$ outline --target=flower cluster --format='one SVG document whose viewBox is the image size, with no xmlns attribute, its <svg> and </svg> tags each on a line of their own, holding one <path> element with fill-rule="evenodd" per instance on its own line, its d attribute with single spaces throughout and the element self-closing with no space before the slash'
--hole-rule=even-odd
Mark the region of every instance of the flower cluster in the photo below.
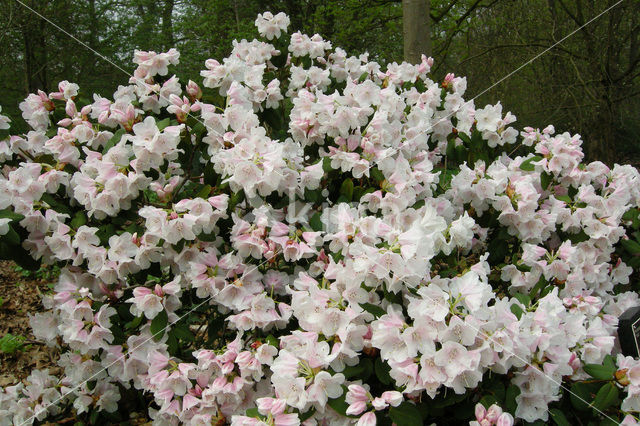
<svg viewBox="0 0 640 426">
<path fill-rule="evenodd" d="M 23 382 L 0 391 L 0 425 L 62 420 L 64 413 L 101 422 L 118 422 L 118 404 L 143 403 L 154 423 L 256 425 L 426 423 L 456 419 L 475 425 L 512 425 L 514 421 L 570 423 L 564 412 L 576 423 L 595 417 L 633 425 L 640 408 L 640 364 L 622 354 L 616 338 L 619 315 L 640 303 L 632 277 L 640 268 L 640 174 L 630 166 L 584 163 L 580 135 L 556 134 L 554 127 L 514 129 L 515 116 L 497 104 L 479 108 L 463 98 L 467 80 L 450 74 L 436 82 L 430 72 L 433 60 L 424 56 L 419 64 L 383 64 L 347 54 L 318 35 L 288 34 L 288 16 L 266 12 L 255 19 L 262 40 L 235 42 L 229 58 L 206 61 L 202 87 L 169 74 L 180 53 L 135 52 L 136 73 L 108 99 L 94 94 L 92 103 L 80 105 L 78 85 L 63 81 L 56 92 L 32 94 L 19 106 L 32 131 L 0 141 L 0 254 L 28 267 L 57 263 L 62 272 L 52 291 L 42 297 L 46 311 L 29 316 L 36 339 L 61 349 L 59 376 L 36 370 Z M 0 115 L 0 129 L 7 130 L 10 120 Z"/>
</svg>

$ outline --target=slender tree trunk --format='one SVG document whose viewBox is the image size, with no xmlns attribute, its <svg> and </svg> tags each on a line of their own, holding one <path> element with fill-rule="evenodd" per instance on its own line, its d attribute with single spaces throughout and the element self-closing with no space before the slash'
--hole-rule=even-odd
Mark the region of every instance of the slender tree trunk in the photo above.
<svg viewBox="0 0 640 426">
<path fill-rule="evenodd" d="M 39 18 L 35 18 L 27 16 L 22 27 L 22 34 L 25 48 L 24 55 L 26 74 L 26 87 L 29 93 L 37 91 L 38 89 L 47 91 L 48 87 L 47 74 L 47 50 L 45 34 L 46 34 L 46 22 Z M 29 6 L 33 7 L 36 5 L 32 4 Z"/>
<path fill-rule="evenodd" d="M 174 43 L 173 30 L 172 17 L 174 5 L 174 0 L 165 0 L 164 3 L 163 13 L 162 20 L 162 25 L 163 37 L 165 41 L 164 45 L 165 51 L 172 47 Z"/>
<path fill-rule="evenodd" d="M 430 29 L 431 25 L 430 10 L 430 0 L 402 0 L 403 10 L 403 27 L 404 49 L 404 60 L 410 63 L 416 64 L 421 61 L 421 55 L 431 56 L 431 46 Z"/>
</svg>

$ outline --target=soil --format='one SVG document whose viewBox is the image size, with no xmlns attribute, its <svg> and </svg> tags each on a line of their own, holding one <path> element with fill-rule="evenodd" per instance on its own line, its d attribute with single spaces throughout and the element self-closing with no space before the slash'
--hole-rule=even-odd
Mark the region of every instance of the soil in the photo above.
<svg viewBox="0 0 640 426">
<path fill-rule="evenodd" d="M 0 296 L 1 300 L 0 309 L 0 339 L 9 333 L 15 336 L 22 336 L 26 338 L 23 349 L 10 353 L 0 352 L 0 387 L 14 385 L 26 378 L 33 369 L 43 369 L 48 368 L 50 374 L 59 375 L 60 369 L 56 364 L 59 354 L 57 349 L 48 347 L 35 341 L 29 323 L 28 313 L 40 312 L 44 310 L 40 294 L 50 291 L 47 280 L 40 278 L 22 276 L 21 272 L 17 271 L 14 263 L 7 261 L 0 261 Z"/>
</svg>

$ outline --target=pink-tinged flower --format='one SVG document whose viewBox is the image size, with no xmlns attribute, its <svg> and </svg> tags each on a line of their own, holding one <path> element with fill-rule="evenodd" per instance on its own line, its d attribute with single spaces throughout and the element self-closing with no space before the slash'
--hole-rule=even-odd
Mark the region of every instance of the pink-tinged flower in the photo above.
<svg viewBox="0 0 640 426">
<path fill-rule="evenodd" d="M 376 417 L 374 412 L 367 412 L 359 418 L 358 423 L 357 421 L 357 426 L 375 426 L 377 423 Z"/>
<path fill-rule="evenodd" d="M 128 299 L 127 302 L 133 303 L 130 308 L 132 315 L 137 316 L 144 314 L 149 319 L 155 318 L 164 308 L 162 303 L 164 294 L 158 284 L 154 291 L 146 287 L 138 287 L 133 290 L 133 298 Z"/>
</svg>

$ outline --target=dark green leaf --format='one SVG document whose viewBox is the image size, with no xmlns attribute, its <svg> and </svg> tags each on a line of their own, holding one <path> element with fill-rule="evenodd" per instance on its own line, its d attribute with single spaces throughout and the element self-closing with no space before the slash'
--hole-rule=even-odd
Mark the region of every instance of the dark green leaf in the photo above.
<svg viewBox="0 0 640 426">
<path fill-rule="evenodd" d="M 592 398 L 589 389 L 587 385 L 581 382 L 576 382 L 571 386 L 571 390 L 570 399 L 572 404 L 575 409 L 580 411 L 584 411 L 589 409 L 589 405 Z"/>
<path fill-rule="evenodd" d="M 209 198 L 210 193 L 212 188 L 211 185 L 207 184 L 206 184 L 199 190 L 196 196 L 197 197 L 205 199 Z"/>
<path fill-rule="evenodd" d="M 248 417 L 258 418 L 259 416 L 259 412 L 257 407 L 253 407 L 246 410 L 245 415 Z"/>
<path fill-rule="evenodd" d="M 312 408 L 310 409 L 304 413 L 300 413 L 298 416 L 299 420 L 301 423 L 305 421 L 315 414 L 316 410 L 314 407 L 310 407 Z"/>
<path fill-rule="evenodd" d="M 408 426 L 423 426 L 423 420 L 419 410 L 415 405 L 409 402 L 404 401 L 397 407 L 391 407 L 389 410 L 389 415 L 395 424 L 399 425 Z"/>
<path fill-rule="evenodd" d="M 376 167 L 372 167 L 370 170 L 371 177 L 378 183 L 383 182 L 381 181 L 385 180 L 384 174 Z"/>
<path fill-rule="evenodd" d="M 374 368 L 376 376 L 381 383 L 388 386 L 392 383 L 392 379 L 389 373 L 390 371 L 390 366 L 384 361 L 379 357 L 375 359 Z"/>
<path fill-rule="evenodd" d="M 119 129 L 119 130 L 115 132 L 111 139 L 107 142 L 105 146 L 103 147 L 102 154 L 106 154 L 109 150 L 111 148 L 117 144 L 118 143 L 119 143 L 122 137 L 126 132 L 124 129 Z"/>
<path fill-rule="evenodd" d="M 348 390 L 346 386 L 342 385 L 343 391 L 342 395 L 340 397 L 333 399 L 329 399 L 327 403 L 331 408 L 341 415 L 353 418 L 353 416 L 347 416 L 346 411 L 349 405 L 345 400 L 346 394 Z"/>
<path fill-rule="evenodd" d="M 21 245 L 21 239 L 17 232 L 14 230 L 12 226 L 9 226 L 8 232 L 4 235 L 0 236 L 0 240 L 1 239 L 9 244 L 14 246 L 18 246 Z"/>
<path fill-rule="evenodd" d="M 270 334 L 265 339 L 268 344 L 273 346 L 277 348 L 279 348 L 279 342 L 277 338 Z"/>
<path fill-rule="evenodd" d="M 170 117 L 166 118 L 157 122 L 156 125 L 158 127 L 159 131 L 163 131 L 164 129 L 170 125 L 171 119 Z"/>
<path fill-rule="evenodd" d="M 387 313 L 382 308 L 376 305 L 369 303 L 361 303 L 360 306 L 366 311 L 372 314 L 377 318 L 381 317 L 382 316 Z"/>
<path fill-rule="evenodd" d="M 321 194 L 321 190 L 320 189 L 312 190 L 306 189 L 305 191 L 304 198 L 305 200 L 313 203 L 317 203 L 321 202 L 323 198 Z"/>
<path fill-rule="evenodd" d="M 350 178 L 346 178 L 343 182 L 340 188 L 340 194 L 344 196 L 348 202 L 353 200 L 353 196 L 354 186 L 353 182 Z"/>
<path fill-rule="evenodd" d="M 316 212 L 311 218 L 309 221 L 309 224 L 313 230 L 314 231 L 319 232 L 317 231 L 322 231 L 323 227 L 323 224 L 321 220 L 321 216 L 320 212 Z"/>
<path fill-rule="evenodd" d="M 159 341 L 163 336 L 165 332 L 168 322 L 168 316 L 166 310 L 163 309 L 151 322 L 150 330 L 154 340 Z"/>
<path fill-rule="evenodd" d="M 543 190 L 547 190 L 552 182 L 553 180 L 553 175 L 550 174 L 544 171 L 541 175 L 541 186 Z"/>
<path fill-rule="evenodd" d="M 514 385 L 509 385 L 506 390 L 504 408 L 513 415 L 517 407 L 516 398 L 521 392 L 518 386 Z"/>
<path fill-rule="evenodd" d="M 595 364 L 586 364 L 583 368 L 587 374 L 594 378 L 601 380 L 608 380 L 613 379 L 613 375 L 616 371 L 616 367 L 607 366 Z"/>
<path fill-rule="evenodd" d="M 25 218 L 24 217 L 23 215 L 19 214 L 16 213 L 9 209 L 2 209 L 4 210 L 0 210 L 0 218 L 9 218 L 13 220 L 14 221 L 20 221 Z"/>
<path fill-rule="evenodd" d="M 554 408 L 548 411 L 550 412 L 552 418 L 556 425 L 561 426 L 571 426 L 571 424 L 566 418 L 564 414 L 561 410 L 557 408 Z"/>
<path fill-rule="evenodd" d="M 460 132 L 456 135 L 465 143 L 471 145 L 471 138 L 467 134 L 463 132 Z"/>
<path fill-rule="evenodd" d="M 241 203 L 245 198 L 244 189 L 239 191 L 232 194 L 229 201 L 228 210 L 231 212 L 233 212 L 237 204 Z"/>
<path fill-rule="evenodd" d="M 516 316 L 518 320 L 520 320 L 524 312 L 522 308 L 518 305 L 517 304 L 513 304 L 510 308 L 511 312 Z"/>
<path fill-rule="evenodd" d="M 529 306 L 531 302 L 531 298 L 528 295 L 520 293 L 516 293 L 514 296 L 514 298 L 515 298 L 519 301 L 525 306 Z"/>
<path fill-rule="evenodd" d="M 621 239 L 623 240 L 620 240 L 621 245 L 625 248 L 625 250 L 631 254 L 639 254 L 640 252 L 640 244 L 638 244 L 638 242 L 629 239 L 627 240 Z"/>
<path fill-rule="evenodd" d="M 193 342 L 195 339 L 195 337 L 186 324 L 180 324 L 172 328 L 170 333 L 180 340 L 187 342 Z"/>
<path fill-rule="evenodd" d="M 538 156 L 533 157 L 526 160 L 520 165 L 520 169 L 524 171 L 535 171 L 535 166 L 531 163 L 536 162 L 542 160 L 542 157 Z"/>
<path fill-rule="evenodd" d="M 76 230 L 87 223 L 87 217 L 85 212 L 81 210 L 77 212 L 76 212 L 72 219 L 70 223 L 71 228 L 75 229 Z"/>
<path fill-rule="evenodd" d="M 605 410 L 615 403 L 617 401 L 619 392 L 617 386 L 612 383 L 614 382 L 608 382 L 601 387 L 597 393 L 595 399 L 593 403 L 593 407 L 601 411 Z"/>
<path fill-rule="evenodd" d="M 144 315 L 139 315 L 141 316 L 136 317 L 131 321 L 127 322 L 124 326 L 125 329 L 132 329 L 138 327 L 141 323 L 143 319 Z"/>
</svg>

